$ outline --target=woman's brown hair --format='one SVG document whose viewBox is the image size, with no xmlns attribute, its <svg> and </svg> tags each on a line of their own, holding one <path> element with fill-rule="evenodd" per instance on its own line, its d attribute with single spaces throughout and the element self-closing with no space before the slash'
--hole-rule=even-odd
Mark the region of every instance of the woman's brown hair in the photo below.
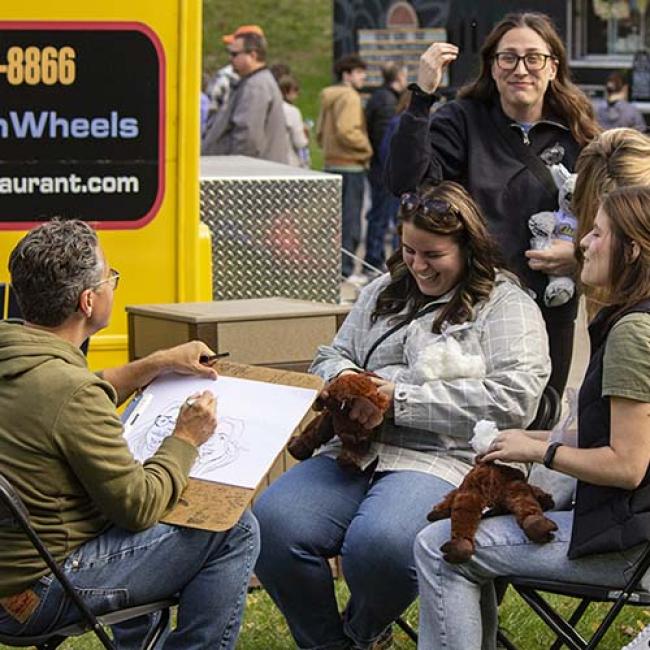
<svg viewBox="0 0 650 650">
<path fill-rule="evenodd" d="M 465 253 L 466 269 L 452 299 L 442 307 L 433 324 L 432 331 L 439 333 L 444 322 L 461 323 L 475 318 L 475 305 L 488 299 L 494 286 L 498 261 L 497 249 L 487 230 L 485 220 L 478 206 L 462 186 L 452 181 L 444 181 L 438 185 L 420 190 L 417 201 L 418 207 L 412 210 L 402 205 L 398 214 L 398 232 L 401 238 L 403 223 L 409 223 L 421 230 L 438 235 L 452 237 Z M 391 280 L 385 289 L 379 294 L 372 318 L 374 322 L 379 316 L 397 314 L 405 310 L 395 321 L 409 320 L 425 305 L 433 299 L 421 293 L 403 258 L 401 245 L 387 262 Z M 435 201 L 448 205 L 449 210 L 427 210 L 426 205 L 435 205 Z"/>
<path fill-rule="evenodd" d="M 611 234 L 610 269 L 610 282 L 606 292 L 607 297 L 606 304 L 615 308 L 611 318 L 642 301 L 650 297 L 650 186 L 632 186 L 615 190 L 606 196 L 601 206 L 609 220 Z"/>
<path fill-rule="evenodd" d="M 566 50 L 550 18 L 544 14 L 532 12 L 507 14 L 492 30 L 486 38 L 481 50 L 481 66 L 478 78 L 461 88 L 458 94 L 458 98 L 470 98 L 488 102 L 496 100 L 499 94 L 491 73 L 491 68 L 498 45 L 504 35 L 513 28 L 529 28 L 535 31 L 546 43 L 557 64 L 557 75 L 550 81 L 544 100 L 544 112 L 566 120 L 574 138 L 582 148 L 601 131 L 596 121 L 592 105 L 584 93 L 571 82 Z"/>
<path fill-rule="evenodd" d="M 650 138 L 631 128 L 617 128 L 603 132 L 582 150 L 576 162 L 577 177 L 572 200 L 573 211 L 577 219 L 576 252 L 578 260 L 582 262 L 582 252 L 579 247 L 582 239 L 592 228 L 596 213 L 604 196 L 615 189 L 635 185 L 650 185 Z M 605 300 L 601 290 L 593 287 L 584 286 L 583 290 L 586 297 L 586 307 L 588 319 L 592 319 Z"/>
<path fill-rule="evenodd" d="M 575 166 L 577 177 L 572 200 L 573 210 L 578 221 L 577 242 L 591 230 L 598 207 L 604 195 L 615 189 L 632 185 L 650 185 L 650 137 L 630 128 L 618 128 L 603 132 L 581 151 Z"/>
</svg>

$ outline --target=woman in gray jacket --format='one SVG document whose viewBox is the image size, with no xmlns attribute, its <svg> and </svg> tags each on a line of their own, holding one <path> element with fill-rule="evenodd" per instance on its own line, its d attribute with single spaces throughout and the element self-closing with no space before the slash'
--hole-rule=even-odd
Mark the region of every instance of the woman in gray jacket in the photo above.
<svg viewBox="0 0 650 650">
<path fill-rule="evenodd" d="M 429 507 L 460 482 L 471 466 L 472 453 L 469 443 L 475 423 L 484 417 L 494 420 L 500 428 L 525 427 L 532 420 L 550 372 L 546 334 L 539 309 L 511 277 L 498 270 L 493 246 L 478 208 L 461 186 L 445 181 L 437 187 L 402 197 L 400 216 L 401 247 L 388 262 L 389 272 L 365 287 L 331 346 L 321 347 L 311 370 L 328 381 L 342 374 L 367 369 L 378 375 L 376 382 L 393 404 L 357 474 L 343 469 L 335 462 L 338 441 L 327 446 L 320 454 L 293 467 L 264 492 L 253 510 L 260 520 L 263 549 L 255 572 L 286 618 L 299 648 L 368 648 L 418 595 L 412 548 L 415 536 L 425 525 Z M 340 554 L 351 595 L 342 618 L 337 609 L 328 560 Z M 376 414 L 361 410 L 358 419 L 370 428 L 377 424 Z"/>
</svg>

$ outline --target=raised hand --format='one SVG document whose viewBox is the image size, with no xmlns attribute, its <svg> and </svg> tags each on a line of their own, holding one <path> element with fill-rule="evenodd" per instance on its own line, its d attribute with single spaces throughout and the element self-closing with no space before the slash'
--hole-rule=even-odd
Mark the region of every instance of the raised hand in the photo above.
<svg viewBox="0 0 650 650">
<path fill-rule="evenodd" d="M 440 85 L 443 74 L 448 65 L 458 58 L 459 51 L 458 47 L 452 44 L 444 42 L 434 42 L 420 57 L 417 79 L 418 86 L 425 92 L 430 94 L 435 92 Z"/>
</svg>

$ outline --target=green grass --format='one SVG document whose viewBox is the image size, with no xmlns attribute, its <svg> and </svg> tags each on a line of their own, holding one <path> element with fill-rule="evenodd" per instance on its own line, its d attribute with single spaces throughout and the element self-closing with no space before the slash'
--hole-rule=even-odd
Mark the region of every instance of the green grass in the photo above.
<svg viewBox="0 0 650 650">
<path fill-rule="evenodd" d="M 211 74 L 228 62 L 222 41 L 222 35 L 231 33 L 241 24 L 259 24 L 264 30 L 269 44 L 268 63 L 272 64 L 282 62 L 288 64 L 301 86 L 301 92 L 297 104 L 305 119 L 312 119 L 315 123 L 318 113 L 318 96 L 321 89 L 332 82 L 332 20 L 333 2 L 329 0 L 256 0 L 252 2 L 227 2 L 223 0 L 203 0 L 203 71 Z M 312 167 L 322 169 L 322 153 L 311 139 Z"/>
<path fill-rule="evenodd" d="M 263 589 L 255 589 L 250 592 L 237 650 L 288 650 L 295 648 L 283 618 Z M 531 611 L 527 608 L 513 591 L 509 589 L 501 609 L 501 624 L 513 641 L 523 650 L 545 650 L 551 647 L 553 638 L 550 632 Z M 628 607 L 621 613 L 601 644 L 598 650 L 618 650 L 650 621 L 650 613 L 640 608 Z M 67 642 L 60 648 L 71 650 L 101 650 L 101 646 L 91 633 Z M 603 615 L 605 608 L 601 605 L 592 605 L 585 615 L 580 629 L 585 634 L 591 634 Z M 414 650 L 414 644 L 395 626 L 395 650 Z M 337 583 L 337 594 L 341 607 L 347 597 L 347 589 L 340 579 Z M 417 628 L 417 603 L 407 610 L 406 619 Z M 571 600 L 566 598 L 552 597 L 553 602 L 561 605 L 565 612 L 571 610 Z"/>
</svg>

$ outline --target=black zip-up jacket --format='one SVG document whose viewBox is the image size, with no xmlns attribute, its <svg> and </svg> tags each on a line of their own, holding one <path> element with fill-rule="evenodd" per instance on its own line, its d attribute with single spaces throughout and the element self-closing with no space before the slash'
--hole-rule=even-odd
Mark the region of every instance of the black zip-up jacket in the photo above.
<svg viewBox="0 0 650 650">
<path fill-rule="evenodd" d="M 506 265 L 518 274 L 526 285 L 534 291 L 547 323 L 562 323 L 574 320 L 577 309 L 576 298 L 561 307 L 543 308 L 543 295 L 548 279 L 544 273 L 530 270 L 523 252 L 530 248 L 529 217 L 535 212 L 558 209 L 557 199 L 548 194 L 541 182 L 510 148 L 498 130 L 498 122 L 517 130 L 536 155 L 559 143 L 564 149 L 563 165 L 571 172 L 580 149 L 569 128 L 558 119 L 544 119 L 532 126 L 527 136 L 519 125 L 504 114 L 498 102 L 488 104 L 472 99 L 455 100 L 445 104 L 429 116 L 433 98 L 414 93 L 409 108 L 402 116 L 392 140 L 386 171 L 388 185 L 396 195 L 411 191 L 427 181 L 453 180 L 463 185 L 480 206 L 487 220 L 489 229 L 499 245 Z"/>
<path fill-rule="evenodd" d="M 375 90 L 368 101 L 365 109 L 366 123 L 369 137 L 373 151 L 373 155 L 371 159 L 370 171 L 371 175 L 375 175 L 378 181 L 382 183 L 381 164 L 379 156 L 382 140 L 391 118 L 395 115 L 395 111 L 399 98 L 399 94 L 388 85 L 383 85 Z"/>
</svg>

